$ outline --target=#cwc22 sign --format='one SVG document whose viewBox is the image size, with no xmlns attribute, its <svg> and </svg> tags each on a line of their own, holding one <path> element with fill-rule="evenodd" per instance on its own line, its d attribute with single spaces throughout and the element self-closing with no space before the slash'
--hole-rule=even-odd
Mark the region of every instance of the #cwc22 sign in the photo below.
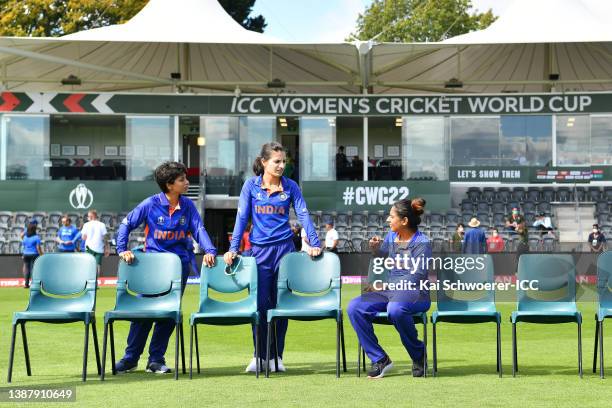
<svg viewBox="0 0 612 408">
<path fill-rule="evenodd" d="M 353 181 L 349 182 L 335 181 L 307 181 L 302 183 L 303 194 L 310 210 L 323 211 L 375 211 L 382 210 L 387 211 L 396 201 L 421 197 L 427 201 L 426 209 L 433 211 L 446 211 L 450 206 L 450 183 L 446 181 Z"/>
</svg>

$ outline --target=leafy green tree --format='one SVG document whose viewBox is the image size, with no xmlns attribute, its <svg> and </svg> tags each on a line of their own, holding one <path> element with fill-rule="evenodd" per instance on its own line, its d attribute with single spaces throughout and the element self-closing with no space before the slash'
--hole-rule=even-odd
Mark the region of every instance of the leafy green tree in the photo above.
<svg viewBox="0 0 612 408">
<path fill-rule="evenodd" d="M 0 0 L 0 36 L 59 36 L 93 28 L 124 23 L 130 19 L 136 14 L 147 4 L 148 0 Z M 218 0 L 224 9 L 238 22 L 246 28 L 254 31 L 263 32 L 266 25 L 263 15 L 248 17 L 256 0 Z"/>
<path fill-rule="evenodd" d="M 471 0 L 375 0 L 364 12 L 358 16 L 356 32 L 352 33 L 347 40 L 366 40 L 375 39 L 379 42 L 411 42 L 440 41 L 458 35 L 488 27 L 496 18 L 490 9 L 483 13 L 474 12 L 470 13 Z"/>
</svg>

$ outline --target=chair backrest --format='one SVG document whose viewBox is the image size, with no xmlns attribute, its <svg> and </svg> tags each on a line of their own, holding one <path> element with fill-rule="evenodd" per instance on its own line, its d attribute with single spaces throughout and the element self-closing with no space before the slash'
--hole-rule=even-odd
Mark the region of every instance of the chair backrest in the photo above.
<svg viewBox="0 0 612 408">
<path fill-rule="evenodd" d="M 445 261 L 436 266 L 438 283 L 437 294 L 437 308 L 441 311 L 495 311 L 495 289 L 488 290 L 479 288 L 478 284 L 492 284 L 494 280 L 494 268 L 492 256 L 486 255 L 478 255 L 459 254 L 455 255 L 446 255 L 453 258 L 453 263 Z M 459 281 L 465 285 L 464 290 L 448 290 Z"/>
<path fill-rule="evenodd" d="M 517 285 L 518 310 L 575 310 L 576 286 L 576 269 L 573 257 L 568 254 L 522 254 L 519 259 L 517 280 L 537 285 L 537 290 L 527 290 L 523 287 Z"/>
<path fill-rule="evenodd" d="M 597 287 L 600 307 L 612 308 L 612 251 L 607 251 L 600 254 L 597 261 L 597 270 L 598 282 Z"/>
<path fill-rule="evenodd" d="M 29 311 L 58 311 L 89 312 L 95 310 L 96 288 L 97 282 L 96 277 L 97 269 L 95 259 L 90 254 L 80 253 L 47 253 L 37 258 L 34 263 L 28 308 Z"/>
<path fill-rule="evenodd" d="M 296 301 L 314 307 L 340 307 L 340 292 L 341 288 L 340 267 L 340 260 L 336 254 L 329 252 L 323 252 L 321 256 L 313 258 L 302 252 L 295 252 L 284 255 L 280 262 L 278 282 L 278 307 L 282 307 L 283 302 L 295 303 Z M 299 296 L 301 294 L 311 296 Z"/>
<path fill-rule="evenodd" d="M 200 284 L 200 312 L 205 311 L 207 303 L 214 302 L 218 302 L 231 304 L 236 302 L 224 302 L 220 300 L 210 298 L 210 289 L 220 293 L 229 294 L 241 292 L 246 289 L 249 293 L 248 298 L 239 300 L 241 304 L 247 303 L 251 305 L 256 309 L 257 301 L 257 266 L 255 257 L 242 257 L 237 258 L 231 267 L 227 267 L 223 259 L 220 255 L 216 260 L 215 265 L 211 268 L 202 264 Z"/>
<path fill-rule="evenodd" d="M 161 310 L 180 311 L 182 266 L 179 257 L 172 253 L 154 253 L 134 252 L 135 259 L 130 265 L 120 260 L 118 272 L 117 286 L 116 309 Z"/>
</svg>

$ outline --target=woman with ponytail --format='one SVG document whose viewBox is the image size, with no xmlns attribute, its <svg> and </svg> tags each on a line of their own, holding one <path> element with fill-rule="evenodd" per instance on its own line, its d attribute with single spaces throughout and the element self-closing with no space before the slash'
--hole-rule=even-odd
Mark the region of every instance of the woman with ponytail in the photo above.
<svg viewBox="0 0 612 408">
<path fill-rule="evenodd" d="M 368 241 L 375 257 L 383 257 L 394 261 L 393 267 L 388 269 L 388 279 L 367 287 L 363 294 L 350 302 L 347 311 L 350 320 L 357 334 L 359 341 L 372 363 L 372 368 L 368 373 L 368 378 L 382 378 L 393 366 L 392 361 L 379 344 L 373 329 L 373 320 L 378 312 L 387 312 L 389 321 L 393 324 L 399 333 L 402 342 L 413 362 L 412 375 L 419 378 L 425 374 L 425 345 L 418 338 L 412 314 L 426 311 L 431 307 L 428 288 L 427 259 L 431 257 L 431 247 L 429 239 L 418 230 L 426 202 L 421 197 L 410 200 L 401 200 L 394 204 L 387 219 L 390 229 L 384 240 L 377 236 Z"/>
<path fill-rule="evenodd" d="M 260 342 L 267 337 L 266 315 L 268 310 L 276 307 L 278 269 L 281 258 L 286 254 L 294 251 L 293 234 L 289 221 L 289 211 L 292 204 L 300 223 L 305 228 L 311 247 L 307 253 L 311 256 L 318 256 L 321 252 L 321 246 L 299 187 L 293 180 L 283 176 L 286 163 L 286 154 L 282 144 L 275 142 L 263 144 L 260 155 L 255 159 L 253 166 L 254 177 L 247 179 L 242 188 L 238 205 L 237 215 L 229 251 L 223 255 L 226 264 L 231 265 L 238 252 L 242 235 L 248 222 L 252 223 L 250 238 L 252 255 L 256 258 L 258 269 L 258 310 L 260 314 L 259 336 Z M 287 323 L 286 319 L 280 319 L 276 325 L 278 348 L 278 367 L 274 366 L 274 355 L 271 359 L 271 371 L 285 371 L 282 360 Z M 255 372 L 257 362 L 255 356 L 246 368 L 246 372 Z M 253 341 L 255 341 L 255 327 L 253 327 Z"/>
</svg>

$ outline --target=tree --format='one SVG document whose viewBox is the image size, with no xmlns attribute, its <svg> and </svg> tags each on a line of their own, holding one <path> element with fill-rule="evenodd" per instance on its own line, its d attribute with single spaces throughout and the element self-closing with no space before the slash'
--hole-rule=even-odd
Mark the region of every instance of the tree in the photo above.
<svg viewBox="0 0 612 408">
<path fill-rule="evenodd" d="M 351 34 L 347 41 L 375 39 L 380 42 L 413 42 L 440 41 L 458 35 L 488 27 L 496 18 L 490 9 L 483 13 L 474 12 L 470 15 L 471 0 L 375 0 L 364 12 L 358 16 L 356 32 Z"/>
<path fill-rule="evenodd" d="M 0 36 L 59 36 L 93 28 L 124 23 L 130 19 L 136 14 L 147 4 L 149 0 L 0 0 Z M 263 15 L 248 17 L 256 0 L 218 0 L 224 9 L 238 22 L 247 29 L 262 32 L 266 25 Z"/>
</svg>

